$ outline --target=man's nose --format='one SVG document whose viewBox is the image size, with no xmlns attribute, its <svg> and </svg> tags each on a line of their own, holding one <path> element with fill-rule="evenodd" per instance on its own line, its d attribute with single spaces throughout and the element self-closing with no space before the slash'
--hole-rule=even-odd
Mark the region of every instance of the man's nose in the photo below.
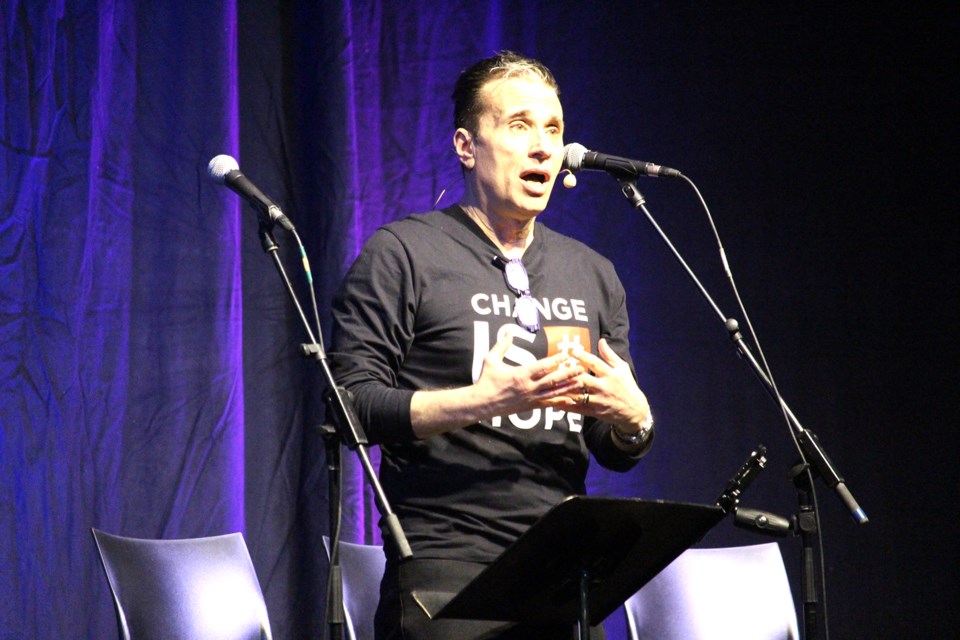
<svg viewBox="0 0 960 640">
<path fill-rule="evenodd" d="M 554 151 L 552 147 L 552 138 L 544 131 L 532 128 L 530 150 L 530 155 L 542 159 L 547 159 L 551 157 Z"/>
</svg>

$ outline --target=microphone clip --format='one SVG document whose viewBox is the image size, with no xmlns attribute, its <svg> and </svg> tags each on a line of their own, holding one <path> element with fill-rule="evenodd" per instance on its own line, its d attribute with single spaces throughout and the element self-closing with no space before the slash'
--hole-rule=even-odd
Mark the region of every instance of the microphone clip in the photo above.
<svg viewBox="0 0 960 640">
<path fill-rule="evenodd" d="M 724 514 L 735 512 L 739 504 L 740 497 L 745 489 L 752 483 L 755 478 L 765 467 L 767 462 L 765 445 L 760 444 L 750 455 L 734 476 L 729 480 L 723 492 L 715 503 L 723 510 Z"/>
</svg>

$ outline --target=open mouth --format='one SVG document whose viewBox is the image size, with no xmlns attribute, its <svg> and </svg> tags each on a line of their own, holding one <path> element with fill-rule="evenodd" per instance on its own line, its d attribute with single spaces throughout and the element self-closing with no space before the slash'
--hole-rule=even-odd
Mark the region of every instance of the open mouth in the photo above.
<svg viewBox="0 0 960 640">
<path fill-rule="evenodd" d="M 543 184 L 547 182 L 549 178 L 549 174 L 545 172 L 537 170 L 524 172 L 521 176 L 522 179 L 529 182 L 534 182 L 539 184 Z"/>
</svg>

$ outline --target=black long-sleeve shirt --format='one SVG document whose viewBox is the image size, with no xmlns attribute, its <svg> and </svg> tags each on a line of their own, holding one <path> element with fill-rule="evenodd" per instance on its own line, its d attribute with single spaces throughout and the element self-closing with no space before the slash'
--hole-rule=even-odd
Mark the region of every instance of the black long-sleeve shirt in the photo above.
<svg viewBox="0 0 960 640">
<path fill-rule="evenodd" d="M 416 390 L 464 387 L 476 381 L 484 357 L 504 330 L 516 336 L 504 359 L 515 364 L 526 364 L 565 349 L 583 347 L 597 354 L 597 340 L 603 336 L 620 356 L 630 362 L 625 292 L 610 262 L 581 243 L 536 223 L 533 241 L 523 255 L 533 297 L 540 307 L 541 330 L 533 335 L 517 325 L 512 315 L 516 296 L 505 284 L 503 271 L 493 262 L 500 252 L 458 205 L 388 224 L 373 235 L 346 276 L 334 300 L 333 369 L 336 380 L 354 394 L 357 411 L 371 443 L 381 445 L 381 483 L 417 557 L 490 562 L 551 507 L 569 495 L 584 494 L 589 450 L 601 465 L 616 470 L 629 469 L 638 461 L 612 445 L 609 426 L 589 417 L 552 408 L 496 418 L 423 440 L 416 439 L 410 424 L 410 398 Z"/>
</svg>

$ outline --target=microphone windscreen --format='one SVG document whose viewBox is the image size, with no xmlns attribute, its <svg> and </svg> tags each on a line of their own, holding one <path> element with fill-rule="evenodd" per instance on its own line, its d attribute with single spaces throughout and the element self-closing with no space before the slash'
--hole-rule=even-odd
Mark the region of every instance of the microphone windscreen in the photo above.
<svg viewBox="0 0 960 640">
<path fill-rule="evenodd" d="M 574 172 L 579 171 L 582 167 L 584 157 L 588 150 L 582 145 L 576 142 L 567 144 L 564 148 L 564 156 L 562 168 L 567 169 Z"/>
<path fill-rule="evenodd" d="M 236 160 L 229 155 L 221 154 L 211 159 L 208 165 L 208 175 L 215 183 L 223 184 L 228 173 L 239 170 L 239 166 Z"/>
</svg>

